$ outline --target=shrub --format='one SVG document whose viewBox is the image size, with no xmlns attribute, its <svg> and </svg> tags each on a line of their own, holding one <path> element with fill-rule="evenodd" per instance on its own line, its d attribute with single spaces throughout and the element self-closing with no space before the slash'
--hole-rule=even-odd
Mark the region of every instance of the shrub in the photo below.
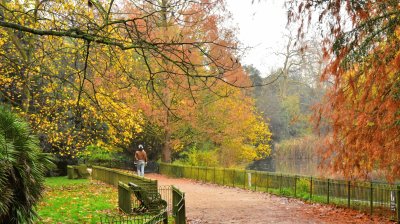
<svg viewBox="0 0 400 224">
<path fill-rule="evenodd" d="M 218 166 L 219 164 L 217 156 L 217 152 L 214 150 L 200 150 L 195 147 L 194 147 L 189 150 L 182 153 L 181 154 L 186 158 L 175 162 L 175 164 L 182 164 L 196 166 L 205 166 L 209 167 Z"/>
<path fill-rule="evenodd" d="M 31 132 L 28 124 L 4 107 L 0 106 L 0 196 L 0 223 L 32 223 L 37 216 L 34 209 L 35 205 L 41 197 L 44 186 L 44 174 L 51 165 L 50 156 L 41 152 L 38 145 L 39 141 Z"/>
<path fill-rule="evenodd" d="M 309 178 L 299 178 L 297 181 L 297 197 L 299 197 L 305 199 L 309 199 L 310 195 L 310 188 L 311 182 Z"/>
<path fill-rule="evenodd" d="M 80 156 L 81 162 L 87 163 L 91 165 L 93 164 L 100 165 L 110 165 L 110 162 L 121 161 L 122 161 L 127 158 L 122 157 L 118 154 L 121 153 L 122 149 L 118 148 L 111 148 L 95 145 L 91 145 L 87 146 L 84 152 L 80 153 Z M 130 160 L 133 158 L 129 158 Z"/>
<path fill-rule="evenodd" d="M 316 159 L 317 151 L 317 147 L 319 139 L 316 136 L 310 135 L 307 136 L 284 140 L 279 143 L 278 142 L 275 146 L 275 154 L 276 158 L 281 159 Z"/>
<path fill-rule="evenodd" d="M 299 178 L 297 181 L 297 191 L 300 192 L 308 192 L 309 194 L 310 188 L 311 183 L 309 178 Z"/>
</svg>

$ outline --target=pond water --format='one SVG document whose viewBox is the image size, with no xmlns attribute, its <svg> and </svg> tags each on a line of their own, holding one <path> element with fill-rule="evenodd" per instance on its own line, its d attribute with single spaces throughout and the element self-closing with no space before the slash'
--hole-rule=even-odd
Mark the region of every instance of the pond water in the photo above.
<svg viewBox="0 0 400 224">
<path fill-rule="evenodd" d="M 322 171 L 318 167 L 319 161 L 316 159 L 279 159 L 272 157 L 268 157 L 268 158 L 256 161 L 250 164 L 247 168 L 253 170 L 273 172 L 286 174 L 299 175 L 312 176 L 316 177 L 319 176 L 323 176 Z"/>
<path fill-rule="evenodd" d="M 299 159 L 285 158 L 283 159 L 272 156 L 261 160 L 255 161 L 246 167 L 246 169 L 253 170 L 262 171 L 275 172 L 279 174 L 287 174 L 294 175 L 309 176 L 325 178 L 340 179 L 345 179 L 340 173 L 335 173 L 330 170 L 325 169 L 321 169 L 319 166 L 320 160 L 316 158 L 310 159 L 312 158 L 306 159 L 308 158 Z M 387 182 L 384 176 L 381 172 L 375 171 L 371 174 L 371 179 L 378 182 Z M 400 182 L 400 177 L 398 181 Z"/>
</svg>

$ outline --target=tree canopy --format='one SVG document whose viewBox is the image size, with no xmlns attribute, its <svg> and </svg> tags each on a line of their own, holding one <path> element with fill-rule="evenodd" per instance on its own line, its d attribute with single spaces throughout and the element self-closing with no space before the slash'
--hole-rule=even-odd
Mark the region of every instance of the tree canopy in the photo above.
<svg viewBox="0 0 400 224">
<path fill-rule="evenodd" d="M 399 59 L 399 16 L 400 10 L 398 1 L 359 1 L 341 0 L 319 1 L 304 0 L 300 1 L 288 1 L 289 11 L 289 21 L 300 21 L 300 37 L 304 33 L 306 25 L 317 18 L 322 32 L 326 37 L 324 41 L 324 47 L 325 57 L 331 59 L 322 76 L 322 80 L 334 82 L 318 112 L 318 122 L 327 122 L 331 127 L 332 131 L 326 142 L 328 146 L 324 151 L 327 164 L 332 164 L 335 169 L 341 171 L 348 177 L 371 177 L 371 173 L 376 170 L 385 174 L 388 179 L 392 180 L 400 176 L 399 153 L 400 132 L 399 123 L 400 118 L 399 81 Z"/>
<path fill-rule="evenodd" d="M 57 0 L 13 1 L 4 0 L 0 5 L 0 61 L 1 67 L 0 84 L 0 98 L 2 102 L 12 105 L 14 109 L 29 120 L 40 139 L 43 148 L 65 158 L 74 158 L 84 152 L 87 146 L 95 145 L 109 151 L 119 147 L 128 148 L 139 139 L 150 139 L 162 148 L 162 160 L 169 162 L 174 152 L 194 144 L 199 138 L 188 138 L 180 133 L 188 128 L 193 132 L 209 133 L 206 126 L 199 125 L 198 119 L 210 119 L 201 116 L 214 116 L 219 120 L 209 124 L 221 133 L 238 140 L 239 146 L 252 151 L 246 158 L 253 159 L 268 153 L 269 131 L 266 124 L 249 129 L 249 125 L 259 121 L 259 117 L 253 109 L 254 105 L 248 98 L 246 91 L 234 88 L 251 85 L 249 79 L 238 62 L 239 51 L 233 29 L 223 28 L 222 24 L 229 15 L 225 13 L 224 0 L 207 0 L 189 1 L 179 0 L 141 1 L 91 0 L 84 3 L 75 0 L 61 1 Z M 237 131 L 231 132 L 225 123 L 234 115 L 224 116 L 238 109 L 237 115 L 243 117 Z M 219 138 L 204 137 L 200 139 L 213 142 L 216 150 L 227 144 L 234 144 L 228 139 L 223 141 Z M 257 140 L 262 134 L 266 134 L 264 139 Z M 231 96 L 230 100 L 218 100 Z"/>
</svg>

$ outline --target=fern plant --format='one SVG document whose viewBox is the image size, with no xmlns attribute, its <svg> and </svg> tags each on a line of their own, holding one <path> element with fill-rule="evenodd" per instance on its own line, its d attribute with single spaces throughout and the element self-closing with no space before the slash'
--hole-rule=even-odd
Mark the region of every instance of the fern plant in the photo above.
<svg viewBox="0 0 400 224">
<path fill-rule="evenodd" d="M 34 207 L 37 202 L 41 198 L 44 186 L 44 174 L 47 168 L 53 165 L 48 154 L 42 153 L 39 147 L 39 140 L 32 134 L 28 124 L 14 114 L 8 109 L 0 105 L 0 197 L 0 223 L 33 223 L 37 215 L 35 212 Z"/>
</svg>

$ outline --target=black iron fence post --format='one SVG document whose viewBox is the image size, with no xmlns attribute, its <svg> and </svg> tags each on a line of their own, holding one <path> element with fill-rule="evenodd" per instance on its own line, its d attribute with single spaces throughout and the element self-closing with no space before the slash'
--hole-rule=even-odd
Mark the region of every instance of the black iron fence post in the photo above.
<svg viewBox="0 0 400 224">
<path fill-rule="evenodd" d="M 216 173 L 216 168 L 214 166 L 214 173 L 213 180 L 215 181 L 213 181 L 215 185 Z"/>
<path fill-rule="evenodd" d="M 244 189 L 246 189 L 246 175 L 247 171 L 245 169 L 244 171 Z"/>
<path fill-rule="evenodd" d="M 225 185 L 225 181 L 224 183 L 225 177 L 225 168 L 223 168 L 223 176 L 222 185 Z"/>
<path fill-rule="evenodd" d="M 294 197 L 296 197 L 296 192 L 297 194 L 296 190 L 297 192 L 297 174 L 294 179 Z"/>
<path fill-rule="evenodd" d="M 197 180 L 199 180 L 199 167 L 197 165 Z"/>
<path fill-rule="evenodd" d="M 373 184 L 374 183 L 370 182 L 370 213 L 372 216 L 373 212 Z"/>
<path fill-rule="evenodd" d="M 163 214 L 163 224 L 168 224 L 168 214 L 166 210 Z"/>
<path fill-rule="evenodd" d="M 349 180 L 348 182 L 348 203 L 347 203 L 349 208 L 350 208 L 351 194 L 351 184 Z"/>
<path fill-rule="evenodd" d="M 233 182 L 232 180 L 233 184 L 233 187 L 235 187 L 235 181 L 236 173 L 234 168 L 233 173 Z"/>
<path fill-rule="evenodd" d="M 255 171 L 255 186 L 254 184 L 255 191 L 257 191 L 258 177 L 258 173 L 259 172 Z"/>
<path fill-rule="evenodd" d="M 269 173 L 267 173 L 267 181 L 266 188 L 266 192 L 268 192 L 269 184 Z"/>
<path fill-rule="evenodd" d="M 396 205 L 397 219 L 397 223 L 400 224 L 400 199 L 399 201 L 400 197 L 400 184 L 398 187 L 397 185 L 396 198 Z"/>
<path fill-rule="evenodd" d="M 310 202 L 312 200 L 313 186 L 313 179 L 311 175 L 310 180 Z"/>
<path fill-rule="evenodd" d="M 329 204 L 330 196 L 330 179 L 327 179 L 327 204 Z"/>
<path fill-rule="evenodd" d="M 282 181 L 283 177 L 281 173 L 280 177 L 279 186 L 279 194 L 282 194 Z"/>
<path fill-rule="evenodd" d="M 205 169 L 205 178 L 204 182 L 207 182 L 207 173 L 208 167 L 205 167 L 206 171 Z"/>
</svg>

